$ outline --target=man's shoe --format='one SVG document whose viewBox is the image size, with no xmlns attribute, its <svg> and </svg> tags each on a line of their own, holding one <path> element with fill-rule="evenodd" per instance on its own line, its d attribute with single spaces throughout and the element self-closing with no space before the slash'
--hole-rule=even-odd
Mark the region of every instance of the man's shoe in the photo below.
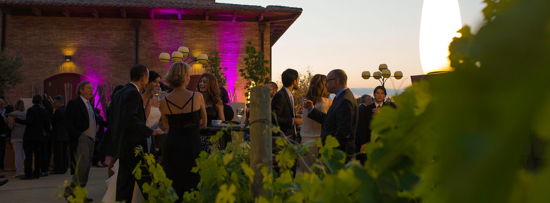
<svg viewBox="0 0 550 203">
<path fill-rule="evenodd" d="M 48 172 L 42 172 L 40 175 L 40 177 L 44 177 L 48 176 Z"/>
<path fill-rule="evenodd" d="M 93 202 L 93 199 L 91 198 L 86 197 L 86 201 L 89 202 Z"/>
<path fill-rule="evenodd" d="M 5 180 L 0 180 L 0 186 L 4 185 L 5 184 L 10 180 L 7 179 L 3 179 Z"/>
<path fill-rule="evenodd" d="M 55 171 L 52 171 L 54 172 L 50 172 L 50 174 L 66 174 L 64 173 L 59 172 Z"/>
<path fill-rule="evenodd" d="M 5 175 L 0 175 L 0 178 L 5 178 Z"/>
<path fill-rule="evenodd" d="M 33 178 L 33 177 L 25 175 L 23 175 L 19 178 L 22 180 L 32 180 Z"/>
<path fill-rule="evenodd" d="M 12 177 L 14 178 L 19 178 L 23 176 L 24 175 L 17 174 Z"/>
</svg>

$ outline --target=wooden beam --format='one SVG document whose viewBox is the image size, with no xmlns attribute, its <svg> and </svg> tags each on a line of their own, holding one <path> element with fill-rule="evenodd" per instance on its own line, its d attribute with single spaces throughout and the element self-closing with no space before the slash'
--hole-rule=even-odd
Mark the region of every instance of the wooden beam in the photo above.
<svg viewBox="0 0 550 203">
<path fill-rule="evenodd" d="M 98 9 L 93 8 L 91 8 L 92 15 L 96 18 L 100 17 L 99 16 L 99 14 L 97 10 Z"/>
<path fill-rule="evenodd" d="M 232 22 L 236 22 L 236 17 L 237 17 L 236 13 L 238 12 L 234 11 L 233 13 Z"/>
<path fill-rule="evenodd" d="M 208 21 L 209 19 L 209 12 L 207 9 L 205 12 L 205 20 Z"/>
<path fill-rule="evenodd" d="M 11 15 L 12 14 L 12 10 L 8 7 L 4 5 L 2 5 L 1 7 L 0 5 L 0 10 L 4 13 Z"/>
<path fill-rule="evenodd" d="M 150 9 L 149 12 L 150 17 L 153 21 L 154 17 L 154 14 L 153 9 Z"/>
<path fill-rule="evenodd" d="M 263 21 L 264 17 L 264 13 L 263 12 L 259 14 L 261 15 L 258 16 L 258 22 L 259 22 Z"/>
<path fill-rule="evenodd" d="M 66 17 L 70 17 L 70 11 L 65 7 L 62 8 L 62 12 Z"/>
<path fill-rule="evenodd" d="M 181 8 L 178 12 L 178 19 L 181 20 L 182 12 Z"/>
<path fill-rule="evenodd" d="M 33 13 L 34 14 L 38 16 L 42 16 L 42 14 L 41 10 L 34 6 L 31 6 L 31 9 Z"/>
<path fill-rule="evenodd" d="M 121 8 L 120 11 L 121 16 L 124 18 L 126 18 L 127 15 L 125 9 L 123 8 Z"/>
</svg>

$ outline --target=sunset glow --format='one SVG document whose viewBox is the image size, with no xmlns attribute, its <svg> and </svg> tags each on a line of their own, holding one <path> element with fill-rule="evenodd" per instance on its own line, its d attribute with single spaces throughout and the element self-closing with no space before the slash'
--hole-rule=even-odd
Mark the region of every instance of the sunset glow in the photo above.
<svg viewBox="0 0 550 203">
<path fill-rule="evenodd" d="M 451 71 L 448 58 L 449 53 L 448 48 L 449 44 L 454 36 L 461 36 L 457 32 L 462 26 L 459 6 L 457 0 L 424 0 L 422 11 L 420 31 L 419 49 L 422 68 L 425 74 L 436 71 Z"/>
</svg>

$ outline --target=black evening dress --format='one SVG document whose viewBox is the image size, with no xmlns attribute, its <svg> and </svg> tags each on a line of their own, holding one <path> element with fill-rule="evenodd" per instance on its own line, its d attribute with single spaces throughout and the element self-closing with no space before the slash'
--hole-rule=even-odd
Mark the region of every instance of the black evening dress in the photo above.
<svg viewBox="0 0 550 203">
<path fill-rule="evenodd" d="M 200 122 L 200 110 L 187 113 L 183 113 L 183 109 L 191 100 L 191 105 L 193 106 L 193 95 L 181 108 L 166 99 L 167 104 L 171 114 L 167 114 L 169 129 L 163 151 L 163 157 L 164 169 L 167 177 L 173 181 L 173 187 L 181 200 L 185 192 L 196 189 L 201 177 L 196 173 L 191 172 L 191 169 L 197 166 L 195 160 L 198 158 L 201 151 L 201 144 L 199 128 Z M 176 114 L 172 113 L 169 103 L 181 110 L 181 113 L 176 112 Z"/>
</svg>

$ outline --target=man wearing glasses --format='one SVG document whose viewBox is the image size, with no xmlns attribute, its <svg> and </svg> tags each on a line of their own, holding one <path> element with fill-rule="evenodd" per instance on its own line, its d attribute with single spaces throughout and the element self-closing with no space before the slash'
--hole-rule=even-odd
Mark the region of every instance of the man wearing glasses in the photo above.
<svg viewBox="0 0 550 203">
<path fill-rule="evenodd" d="M 334 69 L 327 76 L 326 85 L 327 91 L 336 95 L 332 104 L 326 114 L 314 108 L 312 100 L 304 100 L 304 108 L 308 109 L 309 112 L 308 117 L 314 120 L 322 125 L 321 138 L 324 142 L 327 136 L 331 135 L 337 139 L 340 145 L 337 149 L 345 151 L 346 155 L 346 162 L 350 160 L 354 155 L 355 151 L 355 137 L 358 120 L 358 116 L 357 103 L 352 92 L 347 87 L 347 75 L 342 69 Z"/>
</svg>

